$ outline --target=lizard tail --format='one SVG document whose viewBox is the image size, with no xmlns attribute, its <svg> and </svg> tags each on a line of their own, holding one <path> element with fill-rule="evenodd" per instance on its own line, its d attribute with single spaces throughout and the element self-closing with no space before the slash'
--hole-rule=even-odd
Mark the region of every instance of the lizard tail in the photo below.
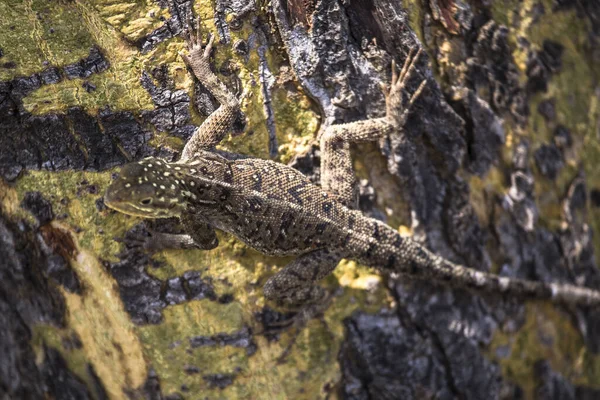
<svg viewBox="0 0 600 400">
<path fill-rule="evenodd" d="M 534 281 L 500 276 L 455 264 L 441 257 L 434 254 L 409 238 L 402 237 L 394 231 L 394 240 L 387 245 L 382 253 L 389 253 L 380 259 L 381 263 L 371 265 L 384 265 L 386 270 L 395 272 L 415 278 L 437 281 L 447 285 L 470 289 L 478 292 L 495 293 L 500 293 L 523 299 L 546 299 L 556 303 L 568 305 L 600 306 L 600 291 L 574 285 Z"/>
</svg>

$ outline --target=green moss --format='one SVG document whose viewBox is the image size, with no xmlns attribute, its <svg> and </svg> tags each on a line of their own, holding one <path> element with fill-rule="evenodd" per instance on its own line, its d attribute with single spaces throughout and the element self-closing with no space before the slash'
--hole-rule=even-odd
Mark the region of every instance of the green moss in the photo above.
<svg viewBox="0 0 600 400">
<path fill-rule="evenodd" d="M 164 393 L 180 392 L 180 386 L 186 384 L 192 392 L 201 392 L 212 398 L 258 398 L 267 393 L 273 398 L 288 398 L 311 399 L 322 396 L 322 386 L 327 383 L 335 383 L 339 378 L 338 364 L 334 362 L 343 334 L 342 320 L 355 310 L 376 311 L 386 302 L 386 294 L 378 276 L 352 262 L 343 262 L 324 283 L 331 290 L 341 284 L 343 289 L 325 315 L 329 331 L 318 320 L 310 321 L 306 329 L 301 332 L 287 362 L 277 366 L 276 359 L 292 340 L 293 330 L 284 332 L 279 341 L 269 343 L 261 336 L 254 336 L 259 352 L 249 357 L 245 349 L 215 346 L 202 347 L 190 350 L 189 338 L 200 335 L 208 336 L 220 333 L 229 334 L 249 325 L 256 332 L 262 329 L 253 316 L 265 303 L 261 286 L 291 259 L 267 257 L 242 245 L 229 235 L 219 233 L 220 247 L 211 251 L 187 250 L 168 250 L 155 255 L 166 264 L 158 269 L 148 269 L 149 273 L 163 280 L 180 275 L 189 270 L 199 270 L 204 279 L 210 278 L 218 295 L 231 294 L 235 300 L 227 305 L 205 299 L 168 307 L 163 311 L 164 321 L 160 324 L 135 327 L 135 332 L 147 361 L 158 373 Z M 95 203 L 110 180 L 110 171 L 102 173 L 76 172 L 29 172 L 17 182 L 16 188 L 19 203 L 26 191 L 37 190 L 50 200 L 56 214 L 67 213 L 61 224 L 72 228 L 71 234 L 78 239 L 81 247 L 92 251 L 97 256 L 114 261 L 121 247 L 112 237 L 122 237 L 125 230 L 141 220 L 111 211 L 98 212 Z M 90 299 L 69 295 L 68 307 L 75 316 L 91 318 L 91 307 L 101 306 L 93 295 Z M 234 383 L 223 390 L 212 387 L 201 377 L 217 373 L 235 374 Z M 95 341 L 85 345 L 80 355 L 74 355 L 73 362 L 89 360 Z M 195 365 L 201 369 L 201 373 L 191 375 L 184 372 L 185 365 Z M 91 185 L 98 187 L 101 192 L 91 195 L 87 189 Z M 120 302 L 116 286 L 112 286 L 112 299 Z M 100 264 L 86 263 L 88 269 L 101 268 Z M 94 363 L 106 362 L 93 353 Z M 96 285 L 95 281 L 88 278 L 85 285 Z M 92 293 L 101 293 L 105 290 L 99 286 Z M 72 353 L 64 353 L 68 360 Z M 76 233 L 76 228 L 82 228 L 81 232 Z M 97 284 L 105 285 L 101 279 Z M 297 377 L 302 370 L 302 378 Z"/>
<path fill-rule="evenodd" d="M 592 356 L 586 349 L 579 333 L 567 315 L 560 312 L 551 304 L 532 303 L 527 305 L 527 315 L 525 325 L 515 334 L 509 335 L 497 330 L 489 347 L 489 356 L 499 364 L 502 370 L 502 375 L 510 381 L 518 384 L 526 393 L 526 398 L 533 398 L 533 392 L 537 384 L 534 374 L 534 365 L 539 360 L 545 360 L 549 362 L 553 370 L 561 374 L 574 383 L 594 387 L 600 387 L 597 377 L 600 370 L 600 356 Z M 510 352 L 509 356 L 505 358 L 499 358 L 495 352 L 500 347 L 508 347 Z"/>
<path fill-rule="evenodd" d="M 94 0 L 89 2 L 103 19 L 123 35 L 128 41 L 135 42 L 146 36 L 165 23 L 160 17 L 169 18 L 167 9 L 161 9 L 157 3 L 148 1 L 132 1 L 128 2 L 120 0 Z"/>
<path fill-rule="evenodd" d="M 133 47 L 117 39 L 114 32 L 94 11 L 89 4 L 77 3 L 60 3 L 44 12 L 48 19 L 47 23 L 57 27 L 54 34 L 48 37 L 34 35 L 33 39 L 51 65 L 61 67 L 85 57 L 89 54 L 90 47 L 95 44 L 100 47 L 111 65 L 107 71 L 91 76 L 85 80 L 96 86 L 96 90 L 90 93 L 82 87 L 83 80 L 79 79 L 70 80 L 66 79 L 56 84 L 43 86 L 23 99 L 24 107 L 33 114 L 44 114 L 50 112 L 61 112 L 72 106 L 81 106 L 93 115 L 98 109 L 108 106 L 116 110 L 140 110 L 152 108 L 152 103 L 148 94 L 140 85 L 139 78 L 154 53 L 142 55 Z M 24 54 L 27 60 L 35 60 L 30 55 Z M 61 40 L 61 34 L 70 40 Z M 48 6 L 55 3 L 42 2 Z M 56 34 L 59 39 L 52 40 Z"/>
<path fill-rule="evenodd" d="M 44 361 L 44 352 L 46 348 L 54 349 L 61 353 L 67 364 L 68 369 L 84 382 L 89 387 L 94 387 L 95 383 L 92 376 L 88 372 L 89 361 L 84 348 L 73 345 L 73 341 L 77 336 L 71 329 L 67 328 L 62 329 L 51 325 L 40 324 L 33 327 L 31 343 L 36 357 L 36 363 L 39 364 Z M 71 343 L 71 346 L 65 346 L 65 343 Z"/>
<path fill-rule="evenodd" d="M 0 41 L 4 54 L 0 63 L 5 66 L 0 68 L 0 80 L 7 80 L 20 76 L 27 76 L 45 69 L 49 65 L 61 66 L 75 62 L 82 58 L 87 56 L 93 41 L 82 20 L 80 12 L 71 2 L 50 2 L 42 0 L 8 0 L 0 3 Z M 14 64 L 15 68 L 6 68 L 9 64 Z"/>
<path fill-rule="evenodd" d="M 64 172 L 30 171 L 17 182 L 16 189 L 18 196 L 18 202 L 22 201 L 24 194 L 29 191 L 40 191 L 52 204 L 54 215 L 65 216 L 60 222 L 72 228 L 72 234 L 76 237 L 82 247 L 88 248 L 95 253 L 109 259 L 118 251 L 120 245 L 114 241 L 113 237 L 121 237 L 127 229 L 140 221 L 140 219 L 123 215 L 110 211 L 99 212 L 95 202 L 100 199 L 110 180 L 110 172 L 101 173 L 81 172 Z M 94 188 L 98 191 L 91 194 L 88 188 Z"/>
<path fill-rule="evenodd" d="M 509 40 L 513 45 L 515 59 L 521 72 L 521 82 L 527 81 L 525 75 L 527 52 L 514 45 L 519 37 L 525 37 L 529 41 L 532 50 L 542 51 L 544 40 L 559 42 L 564 48 L 561 60 L 562 66 L 560 70 L 550 76 L 547 92 L 534 94 L 529 103 L 530 112 L 526 135 L 533 153 L 543 144 L 552 143 L 554 131 L 560 123 L 570 130 L 574 143 L 571 149 L 566 152 L 565 165 L 555 182 L 540 175 L 532 159 L 531 166 L 536 175 L 535 193 L 541 217 L 540 224 L 554 230 L 558 229 L 564 219 L 561 202 L 565 195 L 571 182 L 581 169 L 585 171 L 587 184 L 591 187 L 600 186 L 600 167 L 597 154 L 597 133 L 600 128 L 600 112 L 595 87 L 600 78 L 600 70 L 593 67 L 593 62 L 589 57 L 587 32 L 589 25 L 588 19 L 578 17 L 575 10 L 552 12 L 553 2 L 548 0 L 542 2 L 546 12 L 534 22 L 533 13 L 534 1 L 516 2 L 513 0 L 493 2 L 492 9 L 494 20 L 509 27 Z M 552 99 L 556 113 L 556 120 L 547 122 L 537 109 L 540 102 Z M 589 221 L 592 227 L 600 227 L 595 211 L 591 210 L 592 217 Z M 594 243 L 596 251 L 600 251 L 600 237 L 595 236 Z"/>
<path fill-rule="evenodd" d="M 306 329 L 302 330 L 286 363 L 278 366 L 275 361 L 292 339 L 293 331 L 285 332 L 277 342 L 267 342 L 262 336 L 255 336 L 259 353 L 249 358 L 245 350 L 231 347 L 204 347 L 190 350 L 189 339 L 194 336 L 208 336 L 220 333 L 232 333 L 247 325 L 253 326 L 255 332 L 262 329 L 252 315 L 259 310 L 264 301 L 261 288 L 267 278 L 290 260 L 265 257 L 250 249 L 246 249 L 238 256 L 230 254 L 235 249 L 227 242 L 211 252 L 181 251 L 166 251 L 160 256 L 169 266 L 151 272 L 165 279 L 191 269 L 200 269 L 204 278 L 211 278 L 218 294 L 233 293 L 234 302 L 224 305 L 208 300 L 196 301 L 167 308 L 164 312 L 165 321 L 161 325 L 140 327 L 138 331 L 151 363 L 161 377 L 165 394 L 176 390 L 185 383 L 192 392 L 201 392 L 212 398 L 259 398 L 268 392 L 271 398 L 301 398 L 312 399 L 319 396 L 323 383 L 337 381 L 339 374 L 337 364 L 333 362 L 343 335 L 341 320 L 358 308 L 374 311 L 380 309 L 385 302 L 386 295 L 378 277 L 354 263 L 343 263 L 336 269 L 335 276 L 326 280 L 325 284 L 332 290 L 340 282 L 345 289 L 325 314 L 330 332 L 316 320 L 310 321 Z M 213 389 L 201 376 L 216 373 L 233 373 L 237 376 L 232 385 L 223 390 Z M 201 373 L 195 376 L 182 373 L 183 364 L 201 367 Z M 298 380 L 299 369 L 304 376 Z"/>
<path fill-rule="evenodd" d="M 253 315 L 266 303 L 261 290 L 264 283 L 290 260 L 261 255 L 228 235 L 219 233 L 221 245 L 213 251 L 164 251 L 154 256 L 164 262 L 164 267 L 147 271 L 162 281 L 194 269 L 211 280 L 218 295 L 231 294 L 234 300 L 227 305 L 205 299 L 165 308 L 162 324 L 139 326 L 133 330 L 142 347 L 144 358 L 158 373 L 164 393 L 179 392 L 182 384 L 210 398 L 291 398 L 324 398 L 323 385 L 339 381 L 340 372 L 335 359 L 343 334 L 342 320 L 356 310 L 377 311 L 389 301 L 378 276 L 352 262 L 343 262 L 324 283 L 329 288 L 343 287 L 324 317 L 331 333 L 316 319 L 300 332 L 287 363 L 278 366 L 275 361 L 292 339 L 293 331 L 284 332 L 278 341 L 268 342 L 263 336 L 255 336 L 259 352 L 249 357 L 245 349 L 215 346 L 190 349 L 189 340 L 193 336 L 235 332 L 245 326 L 261 329 Z M 179 37 L 165 42 L 143 55 L 131 44 L 160 25 L 158 16 L 167 14 L 153 3 L 104 1 L 67 3 L 12 2 L 0 4 L 0 14 L 11 18 L 0 21 L 0 41 L 6 41 L 4 62 L 15 61 L 17 69 L 0 71 L 0 80 L 43 70 L 42 61 L 49 59 L 53 65 L 64 65 L 86 56 L 92 43 L 100 46 L 111 63 L 111 69 L 87 79 L 98 87 L 94 93 L 84 92 L 81 79 L 43 87 L 26 98 L 25 105 L 33 114 L 59 111 L 71 106 L 83 106 L 91 113 L 108 104 L 112 108 L 140 110 L 153 106 L 139 81 L 142 71 L 166 63 L 177 88 L 191 88 L 192 81 L 177 53 L 185 47 Z M 510 26 L 511 44 L 522 34 L 538 49 L 546 37 L 565 44 L 562 72 L 552 77 L 549 91 L 532 99 L 529 125 L 534 149 L 551 139 L 553 129 L 535 112 L 538 102 L 550 97 L 556 98 L 557 120 L 570 128 L 576 142 L 573 160 L 582 159 L 590 186 L 598 187 L 600 148 L 595 137 L 600 113 L 592 88 L 599 74 L 591 69 L 585 55 L 584 37 L 574 13 L 547 13 L 536 25 L 513 15 L 514 0 L 492 4 L 497 20 Z M 98 211 L 95 204 L 110 181 L 110 170 L 102 173 L 41 171 L 28 173 L 15 184 L 19 202 L 26 191 L 41 191 L 52 203 L 56 215 L 68 215 L 60 222 L 69 228 L 81 247 L 98 257 L 114 261 L 121 246 L 112 239 L 142 220 L 110 211 Z M 552 367 L 577 383 L 593 385 L 600 380 L 600 360 L 586 351 L 571 322 L 550 306 L 530 305 L 526 326 L 512 337 L 498 332 L 490 349 L 509 343 L 512 350 L 510 357 L 499 361 L 505 375 L 532 392 L 532 364 L 539 358 L 551 359 Z M 260 59 L 253 49 L 247 61 L 232 53 L 230 46 L 217 46 L 216 70 L 230 59 L 239 70 L 242 85 L 253 94 L 243 103 L 251 134 L 225 140 L 224 148 L 267 159 L 268 140 L 260 85 L 254 85 Z M 310 100 L 300 91 L 277 85 L 272 93 L 281 162 L 304 150 L 315 134 L 319 122 Z M 559 199 L 578 167 L 569 162 L 555 185 L 537 176 L 536 189 L 548 193 L 540 205 L 545 225 L 560 220 Z M 69 314 L 83 316 L 91 309 L 96 319 L 102 307 L 94 303 L 104 288 L 117 304 L 121 301 L 111 277 L 102 282 L 86 281 L 96 297 L 87 298 L 68 294 Z M 492 171 L 484 181 L 472 182 L 472 198 L 485 199 L 485 191 L 503 192 L 503 175 Z M 400 203 L 392 193 L 382 195 L 383 209 L 391 209 L 390 223 L 395 226 L 408 221 Z M 56 347 L 69 330 L 60 331 L 41 326 L 34 336 L 37 344 L 44 342 Z M 233 384 L 222 390 L 208 387 L 204 374 L 235 373 Z M 207 31 L 214 31 L 211 2 L 194 2 Z M 64 353 L 73 370 L 80 372 L 90 349 L 85 347 L 77 353 Z M 268 49 L 267 61 L 272 73 L 279 74 L 283 56 L 279 49 Z M 151 144 L 181 149 L 181 140 L 158 133 Z M 252 27 L 247 23 L 238 31 L 232 32 L 233 40 L 250 37 Z M 507 159 L 517 136 L 508 125 L 508 142 L 503 155 Z M 410 7 L 412 24 L 421 20 L 421 7 Z M 198 365 L 201 374 L 185 374 L 184 365 Z M 524 77 L 524 55 L 515 51 L 515 57 Z M 47 17 L 36 23 L 34 11 L 46 9 Z M 592 212 L 591 226 L 600 230 L 599 214 Z M 362 168 L 362 176 L 371 178 L 375 167 Z M 543 345 L 539 335 L 551 338 L 551 345 Z M 98 193 L 88 193 L 90 184 L 98 187 Z M 518 12 L 528 14 L 531 1 Z M 100 264 L 89 263 L 86 268 L 101 268 Z M 94 355 L 94 362 L 110 364 Z M 34 34 L 22 27 L 34 25 Z M 54 35 L 46 32 L 49 26 L 55 27 Z M 67 27 L 74 30 L 63 40 Z M 196 115 L 193 122 L 203 121 Z"/>
</svg>

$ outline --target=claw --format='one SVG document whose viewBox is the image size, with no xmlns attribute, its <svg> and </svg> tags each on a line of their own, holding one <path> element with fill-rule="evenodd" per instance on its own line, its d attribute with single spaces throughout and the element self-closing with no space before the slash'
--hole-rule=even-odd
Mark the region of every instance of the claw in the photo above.
<svg viewBox="0 0 600 400">
<path fill-rule="evenodd" d="M 205 48 L 204 55 L 205 58 L 209 57 L 213 44 L 215 35 L 211 33 L 210 36 L 208 43 Z"/>
<path fill-rule="evenodd" d="M 186 65 L 189 66 L 191 65 L 190 61 L 186 54 L 185 55 L 182 51 L 178 51 L 178 53 L 183 60 Z"/>
<path fill-rule="evenodd" d="M 196 25 L 196 43 L 199 45 L 201 45 L 202 41 L 202 35 L 200 27 L 201 25 L 200 23 L 201 21 L 199 16 L 197 16 Z"/>
<path fill-rule="evenodd" d="M 388 98 L 389 94 L 389 90 L 387 86 L 384 82 L 379 82 L 380 88 L 384 95 L 386 99 Z"/>
<path fill-rule="evenodd" d="M 410 48 L 409 52 L 406 58 L 401 71 L 400 74 L 400 82 L 403 82 L 404 80 L 409 67 L 412 63 L 413 54 L 414 52 L 414 48 Z"/>
<path fill-rule="evenodd" d="M 407 63 L 406 61 L 405 66 L 408 65 L 401 78 L 400 77 L 399 85 L 404 85 L 405 81 L 409 77 L 411 72 L 416 69 L 415 65 L 421 54 L 422 50 L 420 47 L 416 53 L 413 57 L 409 57 L 412 55 L 412 48 L 408 58 L 407 59 Z"/>
<path fill-rule="evenodd" d="M 420 96 L 426 85 L 427 81 L 425 78 L 420 84 L 416 91 L 414 92 L 400 117 L 401 120 L 404 120 L 410 111 L 413 104 L 418 98 Z"/>
</svg>

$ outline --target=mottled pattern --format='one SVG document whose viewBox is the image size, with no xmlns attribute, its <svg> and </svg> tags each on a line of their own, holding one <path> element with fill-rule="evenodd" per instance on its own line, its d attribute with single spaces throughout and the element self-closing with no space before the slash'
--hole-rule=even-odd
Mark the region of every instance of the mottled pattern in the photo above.
<svg viewBox="0 0 600 400">
<path fill-rule="evenodd" d="M 204 85 L 217 100 L 221 104 L 219 108 L 207 118 L 190 139 L 185 146 L 181 156 L 180 161 L 188 160 L 195 155 L 198 150 L 212 148 L 222 140 L 231 127 L 240 109 L 240 105 L 238 100 L 225 86 L 210 69 L 209 60 L 214 38 L 211 34 L 208 44 L 203 51 L 202 47 L 200 31 L 198 29 L 197 34 L 188 29 L 187 37 L 188 41 L 189 57 L 183 54 L 180 54 L 186 63 L 192 70 L 199 81 L 201 81 Z M 198 19 L 198 27 L 200 22 Z"/>
<path fill-rule="evenodd" d="M 291 167 L 266 160 L 254 159 L 229 160 L 211 151 L 230 128 L 234 111 L 238 110 L 239 103 L 210 70 L 207 62 L 212 42 L 202 51 L 199 37 L 189 33 L 190 56 L 186 60 L 196 75 L 221 103 L 221 107 L 206 120 L 186 146 L 180 161 L 171 163 L 152 158 L 123 167 L 120 178 L 108 188 L 105 200 L 108 206 L 123 212 L 150 218 L 179 216 L 187 235 L 165 237 L 168 246 L 189 245 L 191 238 L 200 248 L 211 248 L 217 245 L 213 228 L 229 232 L 248 245 L 266 254 L 280 256 L 299 255 L 297 259 L 268 280 L 264 289 L 266 297 L 282 305 L 296 309 L 300 308 L 302 319 L 310 318 L 319 313 L 327 304 L 325 292 L 315 284 L 333 270 L 341 258 L 353 259 L 383 271 L 395 272 L 417 278 L 434 280 L 452 286 L 525 298 L 541 298 L 569 304 L 600 305 L 600 292 L 574 286 L 521 280 L 498 276 L 456 265 L 434 254 L 410 239 L 401 237 L 394 229 L 351 208 L 354 204 L 354 177 L 349 151 L 349 143 L 376 140 L 402 127 L 410 107 L 425 87 L 426 81 L 404 102 L 404 84 L 414 71 L 414 63 L 420 55 L 409 56 L 398 76 L 394 64 L 390 88 L 386 91 L 387 117 L 328 127 L 320 139 L 323 153 L 322 160 L 321 187 L 313 184 L 303 175 Z M 163 248 L 160 237 L 153 237 L 148 248 Z"/>
</svg>

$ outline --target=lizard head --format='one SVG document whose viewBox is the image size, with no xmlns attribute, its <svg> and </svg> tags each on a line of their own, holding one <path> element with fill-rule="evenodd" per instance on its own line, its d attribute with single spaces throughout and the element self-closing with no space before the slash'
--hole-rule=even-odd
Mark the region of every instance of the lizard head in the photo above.
<svg viewBox="0 0 600 400">
<path fill-rule="evenodd" d="M 129 215 L 151 218 L 166 218 L 179 216 L 187 203 L 182 184 L 180 167 L 175 164 L 169 164 L 162 160 L 154 158 L 148 158 L 138 162 L 131 163 L 122 167 L 118 178 L 108 187 L 104 197 L 105 204 L 111 208 Z"/>
</svg>

